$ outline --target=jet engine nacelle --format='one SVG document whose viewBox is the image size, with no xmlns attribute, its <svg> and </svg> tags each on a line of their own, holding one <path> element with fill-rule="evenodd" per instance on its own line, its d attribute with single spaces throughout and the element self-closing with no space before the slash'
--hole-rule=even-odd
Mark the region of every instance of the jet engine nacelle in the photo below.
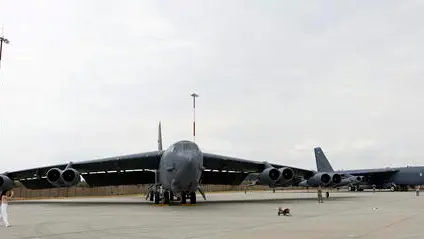
<svg viewBox="0 0 424 239">
<path fill-rule="evenodd" d="M 349 176 L 351 177 L 346 178 L 350 180 L 350 183 L 360 183 L 364 181 L 366 179 L 362 176 Z"/>
<path fill-rule="evenodd" d="M 342 182 L 342 178 L 339 174 L 335 173 L 334 174 L 330 174 L 331 178 L 331 183 L 334 185 L 340 184 Z"/>
<path fill-rule="evenodd" d="M 348 177 L 343 179 L 342 182 L 337 186 L 344 186 L 348 184 L 359 184 L 366 181 L 366 178 L 362 176 L 350 176 Z"/>
<path fill-rule="evenodd" d="M 355 176 L 356 182 L 358 183 L 362 182 L 366 182 L 366 178 L 363 176 Z"/>
<path fill-rule="evenodd" d="M 53 168 L 47 171 L 46 177 L 49 183 L 56 187 L 60 187 L 62 183 L 61 178 L 62 172 L 63 171 L 57 168 Z"/>
<path fill-rule="evenodd" d="M 276 168 L 272 167 L 268 167 L 270 168 L 267 168 L 262 172 L 259 174 L 259 184 L 264 185 L 273 185 L 280 179 L 282 172 Z"/>
<path fill-rule="evenodd" d="M 12 180 L 8 177 L 4 175 L 0 175 L 0 192 L 5 190 L 9 190 L 13 188 L 14 186 L 14 184 Z"/>
<path fill-rule="evenodd" d="M 331 177 L 329 174 L 325 173 L 317 173 L 306 181 L 309 186 L 315 187 L 320 186 L 324 186 L 328 185 L 331 181 Z"/>
<path fill-rule="evenodd" d="M 335 184 L 335 186 L 340 187 L 348 185 L 353 183 L 357 183 L 358 182 L 356 177 L 352 176 L 353 177 L 343 178 L 339 184 Z"/>
<path fill-rule="evenodd" d="M 62 178 L 65 184 L 65 186 L 73 186 L 79 183 L 81 179 L 80 174 L 78 171 L 72 168 L 67 168 L 69 169 L 64 170 L 62 174 Z"/>
<path fill-rule="evenodd" d="M 280 171 L 280 178 L 277 183 L 279 185 L 285 186 L 289 184 L 293 179 L 294 177 L 294 173 L 292 169 L 287 167 L 283 167 L 285 168 L 281 168 L 277 169 Z"/>
<path fill-rule="evenodd" d="M 304 182 L 301 183 L 301 186 L 306 185 L 314 187 L 321 186 L 328 186 L 331 184 L 337 185 L 338 184 L 342 181 L 342 179 L 340 175 L 335 173 L 318 173 L 316 174 Z"/>
<path fill-rule="evenodd" d="M 57 168 L 53 168 L 48 171 L 46 176 L 48 181 L 54 186 L 57 187 L 70 187 L 75 185 L 79 183 L 80 181 L 80 173 L 76 170 L 72 168 L 68 168 L 64 170 L 62 170 Z"/>
</svg>

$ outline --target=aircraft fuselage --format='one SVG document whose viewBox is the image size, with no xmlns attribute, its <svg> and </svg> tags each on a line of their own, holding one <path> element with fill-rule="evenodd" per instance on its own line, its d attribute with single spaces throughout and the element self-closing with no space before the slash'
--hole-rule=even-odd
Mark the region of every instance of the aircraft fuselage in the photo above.
<svg viewBox="0 0 424 239">
<path fill-rule="evenodd" d="M 404 168 L 399 168 L 399 171 L 392 175 L 391 180 L 397 185 L 424 185 L 424 167 L 402 167 Z"/>
<path fill-rule="evenodd" d="M 160 162 L 158 171 L 159 173 L 159 182 L 165 190 L 171 191 L 175 194 L 195 192 L 198 188 L 203 169 L 203 153 L 194 142 L 186 141 L 180 141 L 170 146 L 163 154 Z"/>
</svg>

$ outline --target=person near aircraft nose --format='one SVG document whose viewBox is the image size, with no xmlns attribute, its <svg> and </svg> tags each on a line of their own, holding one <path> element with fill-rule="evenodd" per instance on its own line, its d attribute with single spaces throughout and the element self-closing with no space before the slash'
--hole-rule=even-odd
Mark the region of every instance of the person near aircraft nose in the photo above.
<svg viewBox="0 0 424 239">
<path fill-rule="evenodd" d="M 1 214 L 0 219 L 2 219 L 2 223 L 7 227 L 11 226 L 8 220 L 8 201 L 12 198 L 14 194 L 13 190 L 6 190 L 2 192 L 0 198 L 1 196 Z"/>
</svg>

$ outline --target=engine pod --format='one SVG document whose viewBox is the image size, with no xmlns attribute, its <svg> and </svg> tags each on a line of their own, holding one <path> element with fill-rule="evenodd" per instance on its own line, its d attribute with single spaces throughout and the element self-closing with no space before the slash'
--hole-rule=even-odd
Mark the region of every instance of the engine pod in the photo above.
<svg viewBox="0 0 424 239">
<path fill-rule="evenodd" d="M 57 168 L 53 168 L 47 171 L 46 177 L 49 182 L 50 183 L 54 186 L 60 186 L 62 182 L 61 179 L 62 170 L 61 170 Z"/>
<path fill-rule="evenodd" d="M 73 186 L 79 183 L 80 181 L 80 173 L 76 170 L 72 168 L 69 168 L 63 171 L 61 176 L 63 181 L 66 187 L 67 186 Z"/>
<path fill-rule="evenodd" d="M 332 177 L 332 183 L 335 184 L 339 184 L 342 180 L 341 176 L 338 174 L 333 174 Z"/>
<path fill-rule="evenodd" d="M 13 188 L 14 186 L 14 184 L 12 180 L 8 177 L 4 175 L 0 175 L 0 191 L 9 190 Z"/>
<path fill-rule="evenodd" d="M 260 184 L 265 185 L 272 185 L 276 183 L 280 178 L 281 176 L 281 172 L 277 169 L 273 167 L 268 167 L 270 168 L 266 168 L 259 176 L 259 180 Z"/>
</svg>

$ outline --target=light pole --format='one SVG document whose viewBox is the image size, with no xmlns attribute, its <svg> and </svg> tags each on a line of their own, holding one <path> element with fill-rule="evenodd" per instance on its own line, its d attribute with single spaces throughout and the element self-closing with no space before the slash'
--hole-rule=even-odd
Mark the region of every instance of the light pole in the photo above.
<svg viewBox="0 0 424 239">
<path fill-rule="evenodd" d="M 195 103 L 196 97 L 198 97 L 200 96 L 195 93 L 191 94 L 191 95 L 193 98 L 193 140 L 195 143 Z"/>
</svg>

